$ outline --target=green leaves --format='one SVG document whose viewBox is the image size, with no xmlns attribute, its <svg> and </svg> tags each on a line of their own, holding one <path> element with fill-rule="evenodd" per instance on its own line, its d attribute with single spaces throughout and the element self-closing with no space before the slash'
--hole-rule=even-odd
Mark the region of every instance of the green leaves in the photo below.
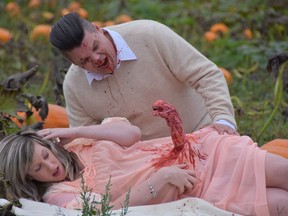
<svg viewBox="0 0 288 216">
<path fill-rule="evenodd" d="M 82 216 L 109 216 L 116 215 L 116 214 L 112 212 L 113 205 L 111 205 L 112 196 L 110 192 L 111 186 L 112 186 L 111 181 L 111 176 L 110 176 L 106 185 L 105 192 L 105 194 L 101 194 L 101 199 L 100 201 L 96 201 L 91 188 L 90 189 L 85 185 L 85 181 L 84 180 L 83 175 L 81 175 L 81 185 L 82 191 L 80 195 L 82 202 Z M 120 214 L 120 216 L 125 216 L 128 212 L 128 208 L 129 200 L 130 188 L 126 194 L 126 198 L 122 207 Z"/>
</svg>

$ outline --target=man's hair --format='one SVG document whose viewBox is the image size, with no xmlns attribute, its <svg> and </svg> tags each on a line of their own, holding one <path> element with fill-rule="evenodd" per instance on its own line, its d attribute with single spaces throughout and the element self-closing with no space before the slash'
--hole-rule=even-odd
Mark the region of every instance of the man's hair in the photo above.
<svg viewBox="0 0 288 216">
<path fill-rule="evenodd" d="M 46 190 L 50 185 L 50 183 L 44 183 L 33 180 L 27 175 L 29 166 L 32 161 L 34 150 L 34 143 L 37 143 L 51 150 L 54 155 L 58 158 L 65 168 L 65 171 L 70 180 L 75 180 L 79 175 L 80 169 L 77 163 L 77 157 L 74 153 L 66 151 L 63 147 L 61 147 L 49 140 L 45 140 L 40 137 L 36 132 L 29 130 L 22 130 L 16 134 L 12 134 L 5 137 L 1 140 L 0 145 L 0 173 L 2 173 L 5 180 L 7 180 L 10 184 L 10 194 L 13 198 L 17 199 L 22 198 L 27 198 L 39 201 Z"/>
<path fill-rule="evenodd" d="M 75 48 L 80 46 L 84 37 L 85 33 L 84 31 L 86 30 L 91 32 L 91 31 L 95 30 L 92 24 L 86 20 L 81 18 L 77 13 L 73 12 L 67 14 L 59 19 L 53 26 L 51 30 L 50 37 L 50 42 L 51 44 L 62 52 L 70 51 L 71 50 Z"/>
</svg>

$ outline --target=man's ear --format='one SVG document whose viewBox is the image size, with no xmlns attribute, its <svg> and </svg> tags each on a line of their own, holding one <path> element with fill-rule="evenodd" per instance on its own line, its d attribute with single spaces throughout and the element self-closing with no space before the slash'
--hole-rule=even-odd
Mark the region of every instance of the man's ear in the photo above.
<svg viewBox="0 0 288 216">
<path fill-rule="evenodd" d="M 100 29 L 100 27 L 95 24 L 97 23 L 92 22 L 91 24 L 94 26 L 97 31 L 101 30 Z"/>
</svg>

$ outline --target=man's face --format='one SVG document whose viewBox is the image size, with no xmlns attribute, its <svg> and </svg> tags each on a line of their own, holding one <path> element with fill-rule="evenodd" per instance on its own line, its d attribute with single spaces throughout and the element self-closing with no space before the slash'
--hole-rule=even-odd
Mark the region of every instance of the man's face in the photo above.
<svg viewBox="0 0 288 216">
<path fill-rule="evenodd" d="M 68 52 L 68 57 L 72 63 L 80 67 L 92 72 L 102 73 L 109 74 L 114 73 L 117 65 L 116 51 L 113 43 L 108 35 L 104 34 L 103 30 L 96 27 L 95 32 L 89 32 L 85 31 L 85 35 L 83 40 L 80 46 L 75 48 L 71 51 Z"/>
</svg>

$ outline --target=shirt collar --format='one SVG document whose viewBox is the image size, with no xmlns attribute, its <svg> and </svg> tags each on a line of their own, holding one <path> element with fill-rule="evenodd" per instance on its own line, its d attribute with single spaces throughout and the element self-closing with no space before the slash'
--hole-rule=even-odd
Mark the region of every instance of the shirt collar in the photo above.
<svg viewBox="0 0 288 216">
<path fill-rule="evenodd" d="M 103 28 L 103 30 L 107 31 L 110 35 L 111 36 L 116 47 L 117 53 L 117 63 L 116 72 L 118 67 L 119 68 L 122 61 L 125 61 L 136 60 L 137 58 L 135 54 L 133 52 L 120 34 L 114 31 L 110 30 L 106 28 Z M 90 86 L 94 79 L 97 80 L 101 80 L 107 78 L 105 77 L 113 76 L 110 74 L 103 74 L 94 72 L 90 72 L 86 70 L 85 71 L 87 80 Z"/>
</svg>

